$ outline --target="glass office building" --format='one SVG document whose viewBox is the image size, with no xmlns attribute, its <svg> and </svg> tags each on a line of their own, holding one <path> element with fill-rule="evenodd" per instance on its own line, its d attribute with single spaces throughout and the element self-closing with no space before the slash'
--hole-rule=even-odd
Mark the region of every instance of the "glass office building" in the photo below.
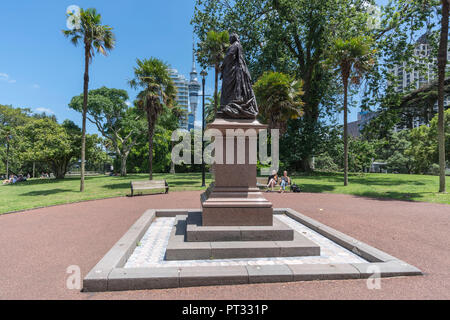
<svg viewBox="0 0 450 320">
<path fill-rule="evenodd" d="M 188 129 L 188 124 L 189 102 L 189 82 L 183 75 L 179 74 L 177 69 L 169 69 L 170 75 L 175 85 L 177 90 L 176 101 L 183 111 L 184 115 L 180 121 L 180 128 Z"/>
</svg>

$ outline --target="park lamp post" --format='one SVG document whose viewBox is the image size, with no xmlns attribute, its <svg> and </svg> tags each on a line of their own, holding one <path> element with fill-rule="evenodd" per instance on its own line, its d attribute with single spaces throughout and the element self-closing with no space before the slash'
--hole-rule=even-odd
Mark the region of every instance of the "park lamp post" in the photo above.
<svg viewBox="0 0 450 320">
<path fill-rule="evenodd" d="M 201 149 L 202 155 L 202 187 L 205 187 L 205 171 L 204 152 L 204 139 L 205 119 L 205 77 L 209 74 L 207 74 L 206 70 L 202 70 L 200 74 L 202 77 L 202 151 Z"/>
</svg>

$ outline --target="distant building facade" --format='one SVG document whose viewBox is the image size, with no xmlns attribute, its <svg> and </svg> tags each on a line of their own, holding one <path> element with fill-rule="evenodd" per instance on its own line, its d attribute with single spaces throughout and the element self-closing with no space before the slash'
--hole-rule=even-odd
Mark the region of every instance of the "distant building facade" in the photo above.
<svg viewBox="0 0 450 320">
<path fill-rule="evenodd" d="M 179 73 L 177 69 L 169 69 L 171 79 L 172 79 L 177 89 L 176 101 L 181 108 L 184 114 L 180 122 L 180 128 L 183 129 L 189 130 L 193 129 L 195 124 L 195 120 L 198 104 L 198 99 L 201 86 L 198 81 L 198 74 L 196 70 L 195 59 L 195 52 L 193 47 L 192 62 L 192 69 L 190 73 L 190 78 L 188 81 L 185 76 Z"/>
<path fill-rule="evenodd" d="M 364 128 L 370 121 L 372 119 L 377 116 L 377 112 L 367 111 L 362 111 L 358 113 L 358 117 L 356 121 L 350 122 L 348 124 L 348 134 L 353 137 L 357 138 L 361 136 L 361 133 Z"/>
<path fill-rule="evenodd" d="M 169 71 L 171 79 L 172 79 L 177 90 L 176 99 L 177 104 L 183 110 L 183 115 L 180 121 L 180 128 L 184 129 L 188 129 L 188 122 L 189 100 L 189 82 L 183 75 L 179 74 L 177 69 L 172 69 L 172 67 Z"/>
<path fill-rule="evenodd" d="M 400 65 L 394 67 L 391 71 L 394 76 L 396 76 L 395 90 L 398 92 L 409 92 L 420 88 L 437 79 L 437 58 L 433 56 L 430 60 L 431 48 L 428 39 L 427 34 L 423 34 L 418 40 L 414 49 L 415 65 L 411 66 L 404 62 Z M 414 128 L 428 123 L 432 116 L 437 113 L 438 109 L 437 102 L 433 108 L 432 114 L 427 118 L 420 116 L 414 115 L 401 123 L 397 124 L 394 130 L 397 131 L 409 128 Z M 450 96 L 446 96 L 444 99 L 444 108 L 448 108 L 450 105 Z M 447 72 L 450 72 L 450 65 L 447 65 Z M 450 62 L 450 49 L 447 56 Z M 417 64 L 420 67 L 414 68 Z"/>
</svg>

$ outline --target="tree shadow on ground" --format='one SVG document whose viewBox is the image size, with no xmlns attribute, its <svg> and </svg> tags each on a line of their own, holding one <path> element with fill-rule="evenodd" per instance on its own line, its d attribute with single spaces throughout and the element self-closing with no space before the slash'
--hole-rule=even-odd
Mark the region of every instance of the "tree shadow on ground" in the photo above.
<svg viewBox="0 0 450 320">
<path fill-rule="evenodd" d="M 302 193 L 303 192 L 320 193 L 324 192 L 331 191 L 335 190 L 335 186 L 330 185 L 312 184 L 298 183 L 299 186 Z M 295 181 L 293 182 L 297 184 Z"/>
<path fill-rule="evenodd" d="M 390 191 L 382 192 L 368 191 L 363 192 L 356 192 L 352 195 L 359 197 L 369 198 L 373 200 L 386 201 L 399 201 L 418 202 L 422 201 L 419 199 L 425 198 L 425 195 L 430 194 L 436 194 L 433 192 L 402 192 Z"/>
<path fill-rule="evenodd" d="M 426 185 L 426 183 L 417 180 L 407 179 L 396 179 L 393 177 L 372 177 L 368 175 L 356 175 L 349 175 L 349 183 L 352 184 L 370 185 L 385 186 L 415 185 L 417 186 Z M 319 179 L 331 183 L 343 183 L 344 179 L 343 175 L 329 175 L 323 176 L 317 175 L 305 176 L 294 176 L 293 179 L 304 180 L 315 180 Z"/>
<path fill-rule="evenodd" d="M 49 179 L 37 179 L 29 180 L 21 182 L 18 182 L 14 184 L 9 184 L 5 186 L 12 187 L 21 187 L 37 185 L 44 185 L 56 183 L 64 181 L 76 180 L 73 178 L 57 179 L 51 178 Z M 79 179 L 80 178 L 76 179 L 79 180 Z"/>
<path fill-rule="evenodd" d="M 57 189 L 41 190 L 31 191 L 26 193 L 20 194 L 23 196 L 43 196 L 50 195 L 58 193 L 70 192 L 74 190 L 69 189 L 65 189 L 55 188 Z"/>
<path fill-rule="evenodd" d="M 110 189 L 114 190 L 115 189 L 119 189 L 130 188 L 130 182 L 126 182 L 122 183 L 119 183 L 103 185 L 102 188 Z"/>
</svg>

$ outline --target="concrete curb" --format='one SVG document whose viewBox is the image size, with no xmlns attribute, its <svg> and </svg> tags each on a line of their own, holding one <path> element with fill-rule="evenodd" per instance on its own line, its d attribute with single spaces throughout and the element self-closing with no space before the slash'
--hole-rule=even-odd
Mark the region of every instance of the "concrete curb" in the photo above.
<svg viewBox="0 0 450 320">
<path fill-rule="evenodd" d="M 179 215 L 186 215 L 190 212 L 199 212 L 199 209 L 147 210 L 125 234 L 108 252 L 87 275 L 83 281 L 83 292 L 92 292 L 155 289 L 197 286 L 228 285 L 259 283 L 323 280 L 364 279 L 371 277 L 390 277 L 423 275 L 419 269 L 380 250 L 368 245 L 288 208 L 274 209 L 274 214 L 285 214 L 365 259 L 369 263 L 337 264 L 287 264 L 260 266 L 174 267 L 144 268 L 122 268 L 155 217 L 175 217 Z"/>
</svg>

